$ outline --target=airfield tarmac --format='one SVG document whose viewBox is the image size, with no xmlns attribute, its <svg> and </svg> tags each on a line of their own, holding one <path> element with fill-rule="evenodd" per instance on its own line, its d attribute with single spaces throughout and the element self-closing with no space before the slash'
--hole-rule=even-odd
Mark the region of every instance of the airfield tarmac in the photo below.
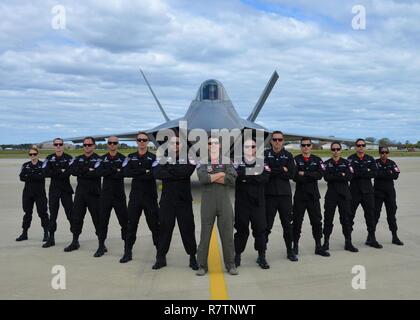
<svg viewBox="0 0 420 320">
<path fill-rule="evenodd" d="M 16 242 L 15 238 L 20 234 L 22 217 L 21 198 L 23 183 L 19 181 L 18 175 L 23 159 L 0 159 L 0 299 L 208 299 L 222 297 L 233 299 L 420 299 L 420 200 L 418 184 L 420 180 L 420 158 L 395 158 L 401 169 L 400 179 L 396 182 L 397 195 L 399 236 L 405 244 L 402 248 L 392 244 L 384 211 L 377 229 L 377 238 L 385 247 L 380 250 L 364 246 L 367 233 L 361 207 L 356 216 L 353 237 L 353 244 L 359 248 L 359 253 L 350 253 L 343 250 L 344 241 L 336 212 L 335 226 L 330 242 L 330 259 L 313 255 L 314 247 L 309 219 L 305 217 L 300 245 L 299 263 L 287 261 L 280 222 L 277 217 L 266 253 L 271 269 L 261 270 L 255 263 L 256 253 L 253 248 L 253 240 L 251 235 L 246 250 L 243 254 L 239 277 L 213 271 L 203 277 L 199 277 L 188 267 L 188 257 L 183 248 L 178 228 L 175 228 L 170 250 L 167 258 L 168 266 L 158 271 L 152 270 L 155 254 L 150 232 L 142 215 L 131 262 L 123 265 L 118 262 L 124 250 L 116 217 L 112 212 L 107 243 L 109 252 L 101 258 L 93 258 L 97 245 L 90 214 L 86 215 L 83 232 L 80 238 L 81 248 L 73 253 L 66 253 L 62 250 L 71 240 L 69 226 L 61 207 L 59 213 L 56 246 L 48 249 L 41 248 L 42 230 L 38 216 L 34 213 L 28 241 Z M 200 190 L 195 172 L 193 178 L 193 193 L 197 243 L 200 235 Z M 51 269 L 56 265 L 63 265 L 66 271 L 66 290 L 54 290 L 50 284 L 54 276 Z M 366 269 L 366 289 L 355 290 L 352 286 L 352 267 L 360 264 Z M 326 184 L 323 180 L 320 185 L 322 207 Z M 220 259 L 216 245 L 211 253 L 213 259 Z M 125 191 L 129 194 L 130 183 L 127 178 Z"/>
</svg>

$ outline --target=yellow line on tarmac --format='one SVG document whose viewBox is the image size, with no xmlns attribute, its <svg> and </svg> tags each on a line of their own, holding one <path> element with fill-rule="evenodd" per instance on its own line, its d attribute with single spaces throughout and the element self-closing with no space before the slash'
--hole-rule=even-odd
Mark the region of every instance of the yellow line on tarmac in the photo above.
<svg viewBox="0 0 420 320">
<path fill-rule="evenodd" d="M 208 262 L 209 273 L 210 283 L 210 294 L 212 300 L 225 300 L 229 299 L 225 280 L 224 275 L 224 269 L 223 269 L 218 240 L 216 229 L 216 225 L 214 225 L 213 228 L 210 243 Z"/>
</svg>

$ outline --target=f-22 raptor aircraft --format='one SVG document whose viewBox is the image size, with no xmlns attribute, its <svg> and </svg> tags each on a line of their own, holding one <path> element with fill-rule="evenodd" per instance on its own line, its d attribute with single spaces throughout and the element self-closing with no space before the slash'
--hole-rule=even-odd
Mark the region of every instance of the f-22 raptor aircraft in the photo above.
<svg viewBox="0 0 420 320">
<path fill-rule="evenodd" d="M 159 130 L 170 129 L 175 131 L 179 130 L 179 125 L 180 121 L 187 121 L 188 130 L 195 129 L 202 129 L 209 133 L 214 129 L 241 129 L 260 130 L 264 132 L 265 137 L 269 136 L 270 130 L 254 122 L 263 107 L 275 84 L 279 77 L 275 70 L 249 116 L 245 119 L 240 117 L 234 107 L 222 83 L 216 80 L 212 79 L 204 81 L 199 88 L 195 98 L 191 103 L 185 115 L 179 118 L 171 120 L 166 113 L 145 75 L 141 69 L 140 71 L 162 114 L 165 119 L 164 123 L 151 129 L 144 130 L 149 136 L 155 145 L 159 145 L 156 136 Z M 132 132 L 102 135 L 92 135 L 98 141 L 103 141 L 110 136 L 117 136 L 122 140 L 129 141 L 136 140 L 138 131 Z M 310 136 L 313 140 L 328 141 L 338 140 L 344 142 L 353 142 L 353 140 L 333 137 Z M 290 140 L 300 139 L 303 135 L 288 133 L 284 132 L 285 139 Z M 77 143 L 82 142 L 84 137 L 66 138 L 65 140 Z M 282 129 L 280 121 L 277 129 Z"/>
</svg>

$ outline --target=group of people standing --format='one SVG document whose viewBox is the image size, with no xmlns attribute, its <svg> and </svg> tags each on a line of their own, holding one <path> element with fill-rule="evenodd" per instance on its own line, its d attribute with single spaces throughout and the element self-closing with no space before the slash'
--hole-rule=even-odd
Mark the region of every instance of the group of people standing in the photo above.
<svg viewBox="0 0 420 320">
<path fill-rule="evenodd" d="M 208 253 L 213 227 L 216 220 L 222 244 L 224 264 L 229 274 L 236 275 L 241 264 L 241 255 L 245 249 L 251 228 L 254 239 L 254 247 L 258 254 L 256 262 L 263 269 L 270 268 L 266 258 L 267 243 L 278 211 L 280 218 L 288 260 L 298 262 L 300 235 L 305 212 L 308 212 L 315 244 L 315 254 L 326 257 L 330 256 L 329 243 L 335 212 L 338 207 L 345 243 L 345 251 L 358 252 L 351 239 L 355 215 L 359 204 L 363 207 L 368 234 L 366 245 L 376 248 L 383 248 L 374 235 L 384 202 L 386 209 L 388 222 L 394 244 L 403 245 L 397 236 L 396 211 L 396 195 L 393 181 L 398 178 L 400 171 L 397 165 L 388 158 L 389 151 L 387 147 L 379 147 L 380 158 L 376 160 L 365 153 L 366 143 L 362 138 L 355 142 L 356 152 L 347 159 L 341 157 L 341 143 L 336 141 L 331 144 L 332 157 L 325 162 L 320 158 L 312 154 L 312 141 L 308 138 L 301 138 L 301 153 L 295 157 L 283 148 L 284 138 L 282 131 L 273 131 L 271 138 L 271 148 L 264 152 L 264 163 L 257 161 L 255 140 L 251 138 L 243 141 L 243 156 L 241 162 L 232 162 L 221 155 L 221 140 L 217 137 L 209 137 L 208 142 L 208 162 L 196 162 L 181 155 L 182 141 L 176 136 L 169 139 L 169 150 L 176 156 L 163 163 L 148 151 L 149 136 L 144 132 L 139 132 L 137 136 L 138 151 L 125 156 L 118 152 L 119 139 L 113 136 L 108 138 L 108 151 L 103 157 L 95 153 L 95 139 L 87 136 L 83 141 L 83 154 L 74 158 L 64 152 L 64 142 L 59 137 L 53 141 L 55 152 L 47 157 L 44 162 L 40 160 L 36 146 L 29 151 L 30 161 L 23 164 L 19 178 L 25 182 L 22 200 L 24 214 L 21 234 L 16 241 L 27 240 L 35 202 L 44 232 L 43 248 L 55 246 L 55 236 L 60 200 L 70 225 L 74 240 L 63 250 L 69 252 L 79 249 L 79 239 L 87 209 L 90 213 L 98 240 L 98 248 L 93 256 L 100 257 L 108 251 L 105 244 L 111 212 L 113 208 L 121 228 L 121 238 L 124 242 L 124 253 L 119 262 L 124 263 L 132 260 L 132 250 L 135 243 L 140 215 L 144 212 L 156 251 L 156 260 L 152 269 L 159 269 L 167 265 L 166 256 L 169 249 L 176 220 L 185 250 L 189 257 L 189 267 L 196 271 L 196 275 L 205 275 L 208 271 Z M 197 250 L 191 188 L 191 175 L 196 171 L 202 188 L 200 242 Z M 323 177 L 328 183 L 322 219 L 318 183 Z M 130 196 L 127 205 L 124 184 L 124 177 L 132 177 Z M 158 204 L 156 180 L 162 180 L 162 193 Z M 70 183 L 70 175 L 77 177 L 77 185 L 73 199 L 73 189 Z M 51 178 L 48 201 L 45 190 L 45 178 Z M 235 200 L 233 208 L 228 190 L 235 187 Z M 291 179 L 296 182 L 296 189 L 292 197 Z"/>
</svg>

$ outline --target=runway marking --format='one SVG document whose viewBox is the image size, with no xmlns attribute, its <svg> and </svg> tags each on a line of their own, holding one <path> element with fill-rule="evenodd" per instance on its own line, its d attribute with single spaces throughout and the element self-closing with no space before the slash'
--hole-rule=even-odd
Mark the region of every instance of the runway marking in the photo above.
<svg viewBox="0 0 420 320">
<path fill-rule="evenodd" d="M 228 295 L 227 288 L 224 276 L 224 271 L 222 266 L 222 262 L 216 229 L 216 225 L 214 225 L 213 228 L 210 243 L 208 262 L 210 283 L 210 294 L 212 300 L 225 300 L 229 299 Z"/>
</svg>

